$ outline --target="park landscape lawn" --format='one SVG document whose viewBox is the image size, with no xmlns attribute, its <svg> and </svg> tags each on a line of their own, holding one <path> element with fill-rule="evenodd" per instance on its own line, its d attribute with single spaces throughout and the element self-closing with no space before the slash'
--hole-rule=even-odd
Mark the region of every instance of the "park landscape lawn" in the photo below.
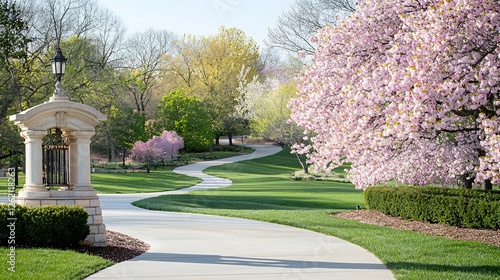
<svg viewBox="0 0 500 280">
<path fill-rule="evenodd" d="M 205 173 L 230 179 L 234 182 L 231 187 L 215 190 L 194 192 L 186 195 L 164 196 L 137 201 L 134 205 L 148 209 L 197 213 L 237 217 L 277 223 L 311 230 L 338 237 L 363 247 L 376 255 L 391 269 L 397 279 L 500 279 L 500 248 L 487 244 L 475 242 L 459 241 L 425 235 L 418 233 L 364 224 L 359 222 L 332 217 L 330 213 L 355 209 L 356 205 L 363 207 L 362 192 L 354 189 L 353 184 L 318 181 L 291 181 L 289 177 L 298 167 L 289 151 L 285 150 L 278 154 L 265 158 L 209 168 Z"/>
<path fill-rule="evenodd" d="M 124 194 L 137 193 L 158 192 L 169 191 L 193 186 L 201 181 L 199 178 L 191 177 L 173 172 L 171 167 L 159 167 L 151 169 L 151 173 L 91 173 L 91 181 L 93 186 L 99 194 Z M 218 159 L 240 155 L 240 152 L 226 151 L 215 151 L 210 153 L 191 153 L 183 155 L 191 163 L 197 160 L 209 157 L 209 158 Z M 245 146 L 244 153 L 252 153 L 254 150 Z"/>
<path fill-rule="evenodd" d="M 92 173 L 91 178 L 92 184 L 98 193 L 117 194 L 141 193 L 152 192 L 160 192 L 174 190 L 191 186 L 200 182 L 200 179 L 175 173 L 169 169 L 160 169 L 150 171 L 152 173 Z"/>
<path fill-rule="evenodd" d="M 0 247 L 0 253 L 3 257 L 2 266 L 0 274 L 0 279 L 18 279 L 57 280 L 68 280 L 81 279 L 99 270 L 112 265 L 112 262 L 99 257 L 80 253 L 70 250 L 61 250 L 42 248 L 16 248 L 15 253 L 15 271 L 9 271 L 9 265 L 7 261 L 7 256 L 10 252 L 6 247 Z"/>
<path fill-rule="evenodd" d="M 186 195 L 166 196 L 141 201 L 134 203 L 145 208 L 231 216 L 278 223 L 307 229 L 338 237 L 362 246 L 378 256 L 393 272 L 398 279 L 500 279 L 500 249 L 494 246 L 475 242 L 456 241 L 417 233 L 364 224 L 354 221 L 340 219 L 329 215 L 334 212 L 356 209 L 356 205 L 363 207 L 362 192 L 354 189 L 353 185 L 344 183 L 313 181 L 290 181 L 289 176 L 299 167 L 286 150 L 277 155 L 261 159 L 210 168 L 208 173 L 233 180 L 234 184 L 229 188 L 191 193 Z M 20 279 L 80 279 L 112 264 L 102 258 L 80 254 L 72 251 L 47 249 L 26 249 L 18 248 L 16 262 L 16 276 Z M 147 174 L 107 174 L 102 178 L 103 186 L 100 192 L 136 192 L 137 185 L 156 192 L 155 184 L 168 179 L 170 183 L 159 188 L 179 188 L 196 183 L 199 179 L 170 177 L 170 170 L 154 170 L 150 181 L 146 180 Z M 0 275 L 0 279 L 13 279 L 5 264 Z M 0 247 L 0 254 L 7 255 L 7 249 Z M 106 189 L 106 185 L 120 187 Z M 99 179 L 92 178 L 94 185 Z"/>
</svg>

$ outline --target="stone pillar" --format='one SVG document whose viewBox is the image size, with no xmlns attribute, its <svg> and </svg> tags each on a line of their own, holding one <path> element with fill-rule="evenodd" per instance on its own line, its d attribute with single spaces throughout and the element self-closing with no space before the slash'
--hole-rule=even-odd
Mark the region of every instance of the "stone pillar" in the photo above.
<svg viewBox="0 0 500 280">
<path fill-rule="evenodd" d="M 90 138 L 96 133 L 93 131 L 76 131 L 72 133 L 76 138 L 77 161 L 76 164 L 78 170 L 75 185 L 75 190 L 92 188 L 90 181 Z"/>
<path fill-rule="evenodd" d="M 78 183 L 78 175 L 77 177 L 78 171 L 78 151 L 77 138 L 74 136 L 73 131 L 69 131 L 65 130 L 64 134 L 67 139 L 69 147 L 69 180 L 68 180 L 70 187 L 72 187 L 76 184 Z"/>
<path fill-rule="evenodd" d="M 23 198 L 42 198 L 49 197 L 50 195 L 43 182 L 42 167 L 43 149 L 42 151 L 43 137 L 47 136 L 47 131 L 24 130 L 21 135 L 25 140 L 26 168 L 25 172 L 26 176 L 26 181 L 22 190 L 20 190 L 18 197 Z"/>
</svg>

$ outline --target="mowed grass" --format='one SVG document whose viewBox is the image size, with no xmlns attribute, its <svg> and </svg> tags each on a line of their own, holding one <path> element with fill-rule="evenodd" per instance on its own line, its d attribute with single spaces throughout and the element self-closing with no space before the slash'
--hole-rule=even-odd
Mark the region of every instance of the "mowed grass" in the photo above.
<svg viewBox="0 0 500 280">
<path fill-rule="evenodd" d="M 171 167 L 163 167 L 151 168 L 151 173 L 91 173 L 91 183 L 98 193 L 117 194 L 143 193 L 148 192 L 158 192 L 174 190 L 191 186 L 197 184 L 200 179 L 178 174 L 173 172 Z M 184 154 L 183 157 L 191 159 L 190 162 L 197 162 L 192 159 L 201 160 L 206 157 L 220 159 L 245 154 L 251 153 L 255 150 L 249 147 L 245 147 L 242 153 L 237 146 L 238 151 L 219 151 L 200 153 L 192 153 Z M 8 177 L 0 177 L 0 196 L 6 196 L 8 193 Z M 19 184 L 17 191 L 21 189 L 25 182 L 25 174 L 19 173 Z M 119 166 L 118 162 L 116 165 Z"/>
<path fill-rule="evenodd" d="M 215 190 L 194 192 L 186 195 L 164 196 L 137 201 L 134 205 L 148 209 L 209 214 L 253 219 L 303 228 L 341 238 L 365 248 L 381 259 L 398 279 L 500 279 L 500 248 L 483 243 L 459 241 L 425 235 L 418 233 L 365 224 L 354 221 L 340 219 L 329 215 L 334 212 L 356 209 L 356 205 L 363 207 L 362 191 L 356 190 L 352 184 L 314 181 L 293 181 L 289 179 L 290 174 L 299 168 L 298 164 L 287 149 L 276 155 L 260 159 L 209 168 L 205 173 L 230 179 L 234 182 L 231 187 Z"/>
<path fill-rule="evenodd" d="M 0 247 L 0 253 L 3 257 L 2 266 L 0 274 L 0 279 L 25 279 L 29 280 L 33 279 L 42 280 L 71 280 L 82 279 L 97 271 L 113 264 L 112 262 L 99 257 L 75 252 L 70 250 L 60 250 L 40 248 L 33 249 L 19 248 L 15 249 L 15 271 L 9 271 L 10 265 L 8 262 L 10 250 L 4 247 Z"/>
<path fill-rule="evenodd" d="M 169 191 L 192 186 L 200 182 L 200 178 L 191 177 L 175 173 L 171 170 L 158 168 L 157 170 L 153 170 L 149 173 L 92 173 L 91 178 L 92 185 L 98 193 L 118 194 L 139 193 Z"/>
<path fill-rule="evenodd" d="M 156 168 L 152 167 L 150 173 L 91 173 L 91 179 L 92 185 L 99 194 L 125 194 L 136 193 L 159 192 L 175 190 L 192 186 L 200 182 L 200 178 L 191 177 L 173 172 L 171 167 L 159 167 Z M 244 154 L 240 152 L 222 151 L 216 151 L 211 153 L 191 153 L 184 156 L 192 158 L 208 156 L 220 159 Z M 244 147 L 244 153 L 249 153 L 255 151 L 248 147 Z"/>
</svg>

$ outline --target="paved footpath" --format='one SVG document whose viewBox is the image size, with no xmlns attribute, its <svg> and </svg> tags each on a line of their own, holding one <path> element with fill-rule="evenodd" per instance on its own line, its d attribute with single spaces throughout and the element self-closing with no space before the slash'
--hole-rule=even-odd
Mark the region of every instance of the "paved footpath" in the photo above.
<svg viewBox="0 0 500 280">
<path fill-rule="evenodd" d="M 267 145 L 255 145 L 256 153 L 231 158 L 198 163 L 177 168 L 175 172 L 202 178 L 204 181 L 193 187 L 170 192 L 126 195 L 100 195 L 104 221 L 108 229 L 129 235 L 149 243 L 151 247 L 149 251 L 131 260 L 114 265 L 86 278 L 94 280 L 103 279 L 199 280 L 294 279 L 327 280 L 338 279 L 394 279 L 392 273 L 372 254 L 360 247 L 339 239 L 310 231 L 274 224 L 242 219 L 205 215 L 143 210 L 129 204 L 138 199 L 166 194 L 180 194 L 195 190 L 225 187 L 230 185 L 232 181 L 207 175 L 201 172 L 206 167 L 271 155 L 279 151 L 279 147 Z"/>
</svg>

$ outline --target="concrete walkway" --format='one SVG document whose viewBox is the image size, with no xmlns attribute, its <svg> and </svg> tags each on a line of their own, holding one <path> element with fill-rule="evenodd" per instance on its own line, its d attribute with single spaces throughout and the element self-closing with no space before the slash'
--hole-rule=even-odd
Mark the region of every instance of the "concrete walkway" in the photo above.
<svg viewBox="0 0 500 280">
<path fill-rule="evenodd" d="M 131 202 L 139 199 L 166 194 L 180 194 L 195 190 L 225 187 L 230 185 L 231 181 L 203 174 L 202 170 L 211 166 L 266 156 L 278 152 L 281 148 L 267 145 L 255 145 L 256 152 L 252 154 L 180 167 L 173 171 L 202 178 L 204 182 L 192 187 L 171 192 L 127 195 L 100 195 L 104 221 L 108 229 L 129 235 L 149 243 L 151 247 L 149 251 L 131 260 L 114 265 L 86 278 L 89 279 L 149 279 L 202 280 L 285 279 L 309 279 L 313 280 L 332 279 L 395 279 L 390 271 L 374 256 L 362 248 L 339 239 L 310 231 L 274 224 L 241 219 L 215 216 L 145 210 L 132 206 Z"/>
</svg>

